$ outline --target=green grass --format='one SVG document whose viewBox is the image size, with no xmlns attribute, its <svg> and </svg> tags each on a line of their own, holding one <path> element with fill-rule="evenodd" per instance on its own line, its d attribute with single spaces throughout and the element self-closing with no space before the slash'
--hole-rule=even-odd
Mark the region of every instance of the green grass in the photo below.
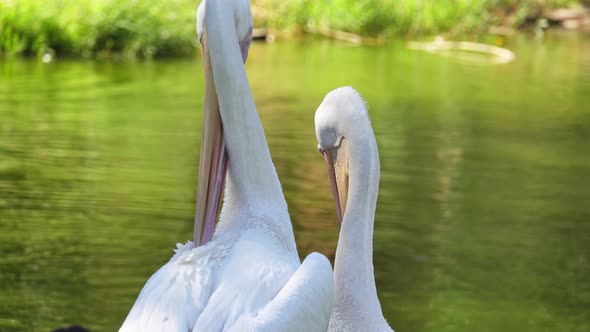
<svg viewBox="0 0 590 332">
<path fill-rule="evenodd" d="M 0 57 L 54 53 L 61 55 L 110 57 L 115 54 L 131 57 L 175 56 L 193 54 L 197 48 L 194 17 L 198 1 L 191 0 L 50 0 L 0 0 Z M 327 1 L 305 0 L 252 0 L 252 4 L 257 26 L 283 30 L 314 30 L 326 28 L 351 32 L 367 36 L 379 36 L 431 34 L 447 31 L 481 33 L 491 24 L 506 24 L 506 16 L 515 18 L 507 24 L 519 25 L 525 17 L 533 0 L 482 0 L 478 1 L 464 0 L 335 0 Z M 572 0 L 544 0 L 545 5 L 549 7 L 565 6 L 578 1 Z"/>
<path fill-rule="evenodd" d="M 113 53 L 145 57 L 188 54 L 195 51 L 195 15 L 196 5 L 193 1 L 181 0 L 158 1 L 154 0 L 56 0 L 0 0 L 0 55 L 6 56 L 19 55 L 35 55 L 51 52 L 82 56 L 98 55 L 107 56 Z"/>
<path fill-rule="evenodd" d="M 317 1 L 313 0 L 260 0 L 255 2 L 254 8 L 261 8 L 261 21 L 270 27 L 291 28 L 296 27 L 311 30 L 326 28 L 345 31 L 367 36 L 388 35 L 431 34 L 449 31 L 481 33 L 491 25 L 504 24 L 518 26 L 522 24 L 538 0 L 346 0 Z M 545 7 L 552 8 L 577 4 L 579 1 L 567 0 L 544 0 Z M 508 18 L 512 18 L 509 22 L 505 22 Z"/>
</svg>

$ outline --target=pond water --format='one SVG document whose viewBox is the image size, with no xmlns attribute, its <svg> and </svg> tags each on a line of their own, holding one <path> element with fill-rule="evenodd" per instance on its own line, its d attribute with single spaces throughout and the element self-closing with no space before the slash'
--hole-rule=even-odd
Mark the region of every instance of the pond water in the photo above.
<svg viewBox="0 0 590 332">
<path fill-rule="evenodd" d="M 253 45 L 247 66 L 251 86 L 289 206 L 301 256 L 317 250 L 333 259 L 339 232 L 323 159 L 317 152 L 312 115 L 326 93 L 341 85 L 354 85 L 367 100 L 381 155 L 380 194 L 375 221 L 374 258 L 377 287 L 385 316 L 396 331 L 590 331 L 590 35 L 557 34 L 541 42 L 526 36 L 514 37 L 507 46 L 517 55 L 515 61 L 501 66 L 410 50 L 401 42 L 379 47 L 357 47 L 333 41 L 309 40 Z M 81 324 L 95 331 L 114 331 L 121 324 L 147 278 L 170 258 L 175 244 L 192 238 L 204 81 L 199 58 L 185 60 L 110 62 L 60 60 L 45 64 L 32 60 L 0 61 L 0 331 L 46 331 L 69 324 Z"/>
</svg>

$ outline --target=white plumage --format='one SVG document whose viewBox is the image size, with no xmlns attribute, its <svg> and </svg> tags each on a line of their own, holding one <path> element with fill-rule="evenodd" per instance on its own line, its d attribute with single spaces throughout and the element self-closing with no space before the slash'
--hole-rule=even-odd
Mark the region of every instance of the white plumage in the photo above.
<svg viewBox="0 0 590 332">
<path fill-rule="evenodd" d="M 325 156 L 332 184 L 341 226 L 334 267 L 335 298 L 328 331 L 340 332 L 367 331 L 392 331 L 383 316 L 376 289 L 372 259 L 373 251 L 373 234 L 375 211 L 379 186 L 380 166 L 376 140 L 367 113 L 366 104 L 357 92 L 350 87 L 343 87 L 330 92 L 324 99 L 315 114 L 315 125 L 319 148 Z M 346 208 L 342 217 L 341 205 Z"/>
<path fill-rule="evenodd" d="M 178 246 L 175 255 L 148 280 L 120 330 L 122 332 L 135 331 L 326 331 L 333 301 L 333 281 L 331 265 L 325 257 L 316 253 L 309 254 L 300 264 L 286 203 L 269 152 L 263 130 L 257 115 L 242 61 L 249 44 L 252 18 L 247 0 L 216 1 L 210 0 L 200 4 L 197 19 L 197 29 L 200 40 L 206 33 L 207 43 L 202 50 L 209 55 L 211 72 L 207 83 L 216 90 L 229 160 L 224 202 L 217 229 L 208 243 L 195 248 L 191 242 Z"/>
</svg>

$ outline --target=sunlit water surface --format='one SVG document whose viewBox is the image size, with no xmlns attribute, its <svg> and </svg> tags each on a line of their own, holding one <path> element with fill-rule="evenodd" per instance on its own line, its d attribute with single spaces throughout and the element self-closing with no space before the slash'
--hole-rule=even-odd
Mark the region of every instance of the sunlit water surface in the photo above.
<svg viewBox="0 0 590 332">
<path fill-rule="evenodd" d="M 381 184 L 375 224 L 374 260 L 377 286 L 385 317 L 397 331 L 590 331 L 590 35 L 566 34 L 540 41 L 518 36 L 507 45 L 516 53 L 516 61 L 505 65 L 492 65 L 408 50 L 402 42 L 383 47 L 358 47 L 331 41 L 302 41 L 253 45 L 247 67 L 251 86 L 289 206 L 301 256 L 317 250 L 333 259 L 338 231 L 326 170 L 316 147 L 313 114 L 326 92 L 341 85 L 354 85 L 367 100 L 381 155 Z M 0 62 L 0 331 L 45 331 L 68 324 L 81 324 L 95 331 L 114 331 L 121 324 L 147 278 L 171 257 L 175 244 L 192 238 L 192 233 L 203 96 L 203 75 L 199 58 L 178 61 L 128 62 L 56 61 L 46 65 L 33 60 Z"/>
</svg>

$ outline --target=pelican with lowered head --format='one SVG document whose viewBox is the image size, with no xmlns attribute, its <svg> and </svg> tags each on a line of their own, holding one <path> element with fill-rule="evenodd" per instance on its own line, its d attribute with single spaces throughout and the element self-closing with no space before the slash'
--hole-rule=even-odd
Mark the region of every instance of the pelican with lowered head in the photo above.
<svg viewBox="0 0 590 332">
<path fill-rule="evenodd" d="M 299 259 L 287 207 L 250 90 L 244 66 L 250 44 L 252 28 L 252 14 L 247 0 L 203 0 L 197 14 L 197 33 L 201 43 L 206 82 L 203 133 L 199 166 L 199 181 L 194 241 L 178 247 L 174 256 L 148 280 L 119 331 L 181 331 L 327 331 L 333 300 L 333 279 L 331 266 L 326 257 L 316 253 L 309 254 L 301 264 Z M 225 187 L 224 202 L 216 229 L 215 224 Z"/>
<path fill-rule="evenodd" d="M 380 167 L 377 145 L 367 112 L 366 104 L 360 95 L 352 87 L 343 87 L 329 92 L 315 113 L 315 127 L 319 150 L 323 155 L 326 162 L 335 201 L 340 230 L 334 266 L 334 277 L 335 297 L 328 331 L 346 332 L 351 331 L 393 331 L 384 318 L 376 290 L 372 258 L 373 252 L 373 233 L 375 212 L 379 186 Z"/>
</svg>

